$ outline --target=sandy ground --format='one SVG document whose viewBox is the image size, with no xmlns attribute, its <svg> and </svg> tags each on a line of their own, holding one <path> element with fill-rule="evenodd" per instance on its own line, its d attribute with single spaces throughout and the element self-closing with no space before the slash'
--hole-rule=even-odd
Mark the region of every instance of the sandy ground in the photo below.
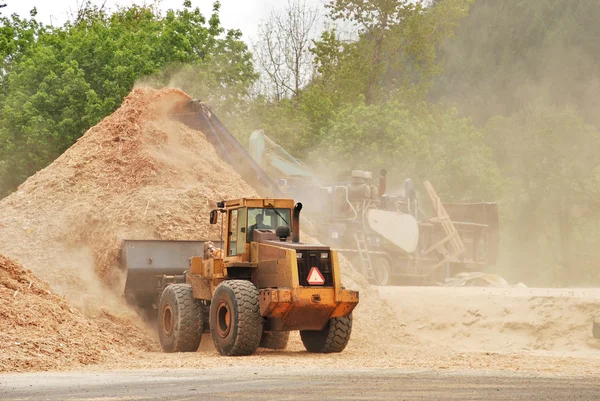
<svg viewBox="0 0 600 401">
<path fill-rule="evenodd" d="M 401 336 L 392 337 L 386 334 L 376 337 L 380 347 L 370 346 L 360 334 L 352 338 L 346 350 L 342 354 L 319 355 L 306 353 L 295 334 L 286 351 L 259 350 L 255 355 L 247 357 L 220 357 L 215 350 L 210 335 L 204 335 L 199 351 L 194 353 L 166 354 L 159 352 L 145 352 L 126 360 L 118 358 L 104 364 L 83 368 L 90 371 L 125 369 L 161 369 L 184 368 L 215 369 L 232 367 L 241 368 L 268 366 L 275 370 L 283 370 L 299 366 L 312 366 L 333 369 L 364 369 L 389 370 L 397 369 L 463 372 L 492 372 L 540 374 L 557 376 L 600 377 L 600 341 L 591 337 L 592 312 L 600 310 L 600 289 L 535 289 L 519 288 L 503 289 L 481 288 L 397 287 L 376 287 L 384 301 L 383 307 L 394 311 L 398 321 L 390 320 L 381 324 L 396 327 Z"/>
<path fill-rule="evenodd" d="M 600 364 L 600 342 L 592 337 L 591 331 L 593 315 L 600 312 L 600 289 L 486 288 L 474 287 L 378 287 L 379 294 L 395 310 L 397 318 L 407 332 L 424 341 L 443 346 L 455 351 L 518 353 L 564 357 L 584 357 L 597 358 Z"/>
</svg>

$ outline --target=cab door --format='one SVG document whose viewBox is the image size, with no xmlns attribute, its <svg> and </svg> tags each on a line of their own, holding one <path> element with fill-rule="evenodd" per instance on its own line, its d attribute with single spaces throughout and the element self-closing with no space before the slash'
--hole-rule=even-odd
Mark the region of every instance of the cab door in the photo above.
<svg viewBox="0 0 600 401">
<path fill-rule="evenodd" d="M 228 243 L 227 256 L 234 256 L 244 254 L 246 250 L 246 233 L 247 229 L 246 225 L 247 219 L 247 209 L 245 208 L 236 209 L 230 210 L 228 214 L 229 226 L 230 231 L 228 233 Z"/>
</svg>

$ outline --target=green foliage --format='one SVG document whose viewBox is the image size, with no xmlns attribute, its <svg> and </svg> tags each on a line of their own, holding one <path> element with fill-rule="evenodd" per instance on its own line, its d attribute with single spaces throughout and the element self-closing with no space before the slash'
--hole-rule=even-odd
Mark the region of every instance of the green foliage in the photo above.
<svg viewBox="0 0 600 401">
<path fill-rule="evenodd" d="M 331 0 L 328 5 L 333 19 L 345 21 L 355 24 L 358 28 L 358 40 L 343 44 L 336 39 L 333 32 L 323 34 L 322 43 L 316 43 L 317 62 L 322 72 L 330 72 L 337 85 L 349 90 L 353 95 L 362 94 L 368 104 L 386 100 L 395 90 L 417 90 L 421 97 L 425 96 L 430 86 L 432 78 L 441 72 L 442 63 L 437 56 L 437 51 L 441 42 L 453 34 L 459 22 L 467 13 L 472 0 L 447 0 L 428 8 L 421 1 L 395 0 Z M 342 68 L 335 69 L 334 64 Z M 339 52 L 341 46 L 343 51 Z"/>
<path fill-rule="evenodd" d="M 255 77 L 250 55 L 239 31 L 224 32 L 218 16 L 219 2 L 215 3 L 213 13 L 208 19 L 187 2 L 182 10 L 170 10 L 163 17 L 152 7 L 134 5 L 120 10 L 110 15 L 92 5 L 82 9 L 76 19 L 59 28 L 43 27 L 33 19 L 1 18 L 0 39 L 2 56 L 0 70 L 0 194 L 9 192 L 30 175 L 56 158 L 91 126 L 116 109 L 138 80 L 151 76 L 154 82 L 166 84 L 173 80 L 192 82 L 192 92 L 209 101 L 219 99 L 217 106 L 238 107 Z"/>
<path fill-rule="evenodd" d="M 468 119 L 458 117 L 455 110 L 448 110 L 424 104 L 409 108 L 397 101 L 390 101 L 380 105 L 368 105 L 364 102 L 342 108 L 336 115 L 326 138 L 312 155 L 313 163 L 322 165 L 326 171 L 339 172 L 356 168 L 363 168 L 376 171 L 380 168 L 387 168 L 392 184 L 399 185 L 407 176 L 419 180 L 434 180 L 437 191 L 447 200 L 479 201 L 496 197 L 502 187 L 499 172 L 491 158 L 491 150 L 484 144 L 482 134 L 470 124 Z"/>
</svg>

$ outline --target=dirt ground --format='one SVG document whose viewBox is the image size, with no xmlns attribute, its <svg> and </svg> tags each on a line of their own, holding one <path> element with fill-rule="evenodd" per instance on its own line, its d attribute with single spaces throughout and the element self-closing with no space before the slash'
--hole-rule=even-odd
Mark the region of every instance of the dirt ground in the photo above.
<svg viewBox="0 0 600 401">
<path fill-rule="evenodd" d="M 600 376 L 600 341 L 591 337 L 591 313 L 600 310 L 600 289 L 456 288 L 430 287 L 375 287 L 383 301 L 380 306 L 394 311 L 396 316 L 368 331 L 361 324 L 343 354 L 329 355 L 306 354 L 296 335 L 285 352 L 261 350 L 254 356 L 239 358 L 220 357 L 213 348 L 211 337 L 205 334 L 198 352 L 182 354 L 145 353 L 125 364 L 116 360 L 90 369 L 204 368 L 268 366 L 284 368 L 301 365 L 351 369 L 367 368 L 448 371 L 522 372 L 566 376 Z M 399 335 L 393 337 L 389 335 L 390 325 Z M 365 331 L 373 337 L 364 339 Z M 357 315 L 369 312 L 359 309 Z"/>
</svg>

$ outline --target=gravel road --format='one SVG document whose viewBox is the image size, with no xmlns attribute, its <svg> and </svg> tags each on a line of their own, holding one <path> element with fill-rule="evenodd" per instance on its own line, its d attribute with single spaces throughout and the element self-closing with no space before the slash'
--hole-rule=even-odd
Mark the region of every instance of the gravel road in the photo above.
<svg viewBox="0 0 600 401">
<path fill-rule="evenodd" d="M 367 370 L 355 369 L 334 370 L 312 367 L 296 367 L 278 371 L 267 368 L 246 368 L 233 367 L 228 369 L 187 369 L 85 372 L 77 372 L 14 374 L 0 376 L 0 400 L 112 400 L 219 400 L 238 399 L 289 400 L 293 399 L 330 400 L 510 400 L 600 400 L 599 378 L 594 377 L 579 378 L 571 377 L 518 375 L 512 374 L 414 371 L 374 369 Z"/>
</svg>

